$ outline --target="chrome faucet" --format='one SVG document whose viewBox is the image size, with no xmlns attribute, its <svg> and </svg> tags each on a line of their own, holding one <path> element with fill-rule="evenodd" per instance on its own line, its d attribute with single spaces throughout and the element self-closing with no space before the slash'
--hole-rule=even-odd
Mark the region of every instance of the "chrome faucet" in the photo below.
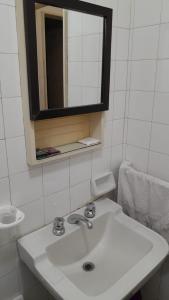
<svg viewBox="0 0 169 300">
<path fill-rule="evenodd" d="M 58 217 L 54 219 L 53 226 L 53 234 L 56 236 L 62 236 L 65 232 L 64 222 L 65 222 L 64 218 L 60 217 Z"/>
<path fill-rule="evenodd" d="M 67 220 L 69 224 L 80 224 L 82 222 L 86 223 L 86 224 L 88 228 L 88 229 L 92 229 L 93 227 L 93 223 L 91 222 L 85 217 L 79 214 L 73 214 L 67 218 L 69 219 Z"/>
</svg>

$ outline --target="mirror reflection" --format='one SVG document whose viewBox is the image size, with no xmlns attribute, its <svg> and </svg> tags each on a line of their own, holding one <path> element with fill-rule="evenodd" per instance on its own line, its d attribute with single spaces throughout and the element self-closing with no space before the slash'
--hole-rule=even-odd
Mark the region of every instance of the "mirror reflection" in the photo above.
<svg viewBox="0 0 169 300">
<path fill-rule="evenodd" d="M 101 17 L 91 15 L 63 9 L 55 7 L 42 5 L 37 3 L 35 6 L 36 12 L 36 28 L 37 38 L 38 60 L 39 91 L 40 97 L 40 106 L 41 110 L 61 108 L 91 105 L 101 103 L 101 85 L 102 63 L 103 33 L 103 18 Z"/>
</svg>

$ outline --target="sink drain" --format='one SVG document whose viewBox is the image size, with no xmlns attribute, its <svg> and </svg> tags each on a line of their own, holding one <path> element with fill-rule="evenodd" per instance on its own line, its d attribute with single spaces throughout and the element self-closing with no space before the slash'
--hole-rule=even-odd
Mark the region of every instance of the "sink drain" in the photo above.
<svg viewBox="0 0 169 300">
<path fill-rule="evenodd" d="M 87 262 L 85 263 L 84 263 L 82 267 L 85 272 L 90 272 L 94 270 L 95 269 L 95 265 L 91 262 Z"/>
</svg>

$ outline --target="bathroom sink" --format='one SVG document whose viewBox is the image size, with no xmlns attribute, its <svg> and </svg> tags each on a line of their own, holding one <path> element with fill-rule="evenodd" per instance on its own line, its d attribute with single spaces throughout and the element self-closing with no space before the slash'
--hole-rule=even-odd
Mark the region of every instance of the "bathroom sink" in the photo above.
<svg viewBox="0 0 169 300">
<path fill-rule="evenodd" d="M 125 215 L 119 205 L 108 199 L 103 199 L 96 202 L 96 217 L 92 220 L 93 224 L 93 229 L 89 230 L 85 224 L 75 225 L 65 224 L 66 233 L 62 237 L 57 237 L 52 234 L 52 225 L 47 226 L 20 239 L 18 243 L 20 255 L 22 259 L 32 271 L 43 283 L 55 297 L 59 296 L 65 300 L 75 300 L 73 299 L 87 300 L 95 298 L 97 300 L 117 300 L 124 299 L 136 291 L 158 268 L 168 254 L 168 245 L 166 241 L 156 233 L 148 229 Z M 76 212 L 83 215 L 84 209 L 80 209 Z"/>
</svg>

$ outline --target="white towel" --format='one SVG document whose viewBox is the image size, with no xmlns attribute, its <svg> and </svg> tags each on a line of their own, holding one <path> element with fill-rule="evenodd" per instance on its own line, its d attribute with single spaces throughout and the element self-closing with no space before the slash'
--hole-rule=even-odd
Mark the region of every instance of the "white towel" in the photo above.
<svg viewBox="0 0 169 300">
<path fill-rule="evenodd" d="M 153 177 L 144 173 L 135 170 L 129 162 L 123 162 L 120 168 L 119 176 L 118 193 L 118 203 L 122 206 L 125 213 L 131 217 L 137 220 L 143 224 L 156 231 L 166 238 L 169 243 L 169 183 Z"/>
</svg>

